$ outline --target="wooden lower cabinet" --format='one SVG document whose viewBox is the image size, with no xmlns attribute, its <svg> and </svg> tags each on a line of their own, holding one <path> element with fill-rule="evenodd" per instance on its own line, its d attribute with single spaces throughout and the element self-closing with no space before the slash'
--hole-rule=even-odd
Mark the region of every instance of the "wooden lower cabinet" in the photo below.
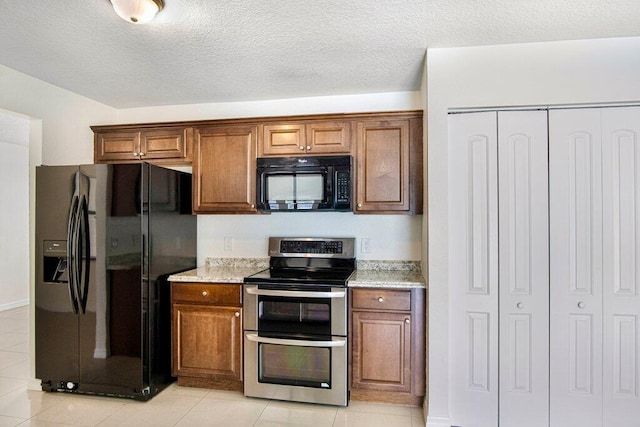
<svg viewBox="0 0 640 427">
<path fill-rule="evenodd" d="M 242 310 L 240 302 L 241 285 L 179 283 L 173 282 L 172 287 L 172 375 L 177 376 L 179 385 L 234 390 L 242 390 Z"/>
<path fill-rule="evenodd" d="M 425 367 L 426 363 L 425 338 L 425 289 L 394 290 L 384 289 L 362 289 L 354 288 L 351 293 L 350 340 L 351 351 L 350 388 L 351 399 L 413 405 L 421 406 L 425 395 Z"/>
</svg>

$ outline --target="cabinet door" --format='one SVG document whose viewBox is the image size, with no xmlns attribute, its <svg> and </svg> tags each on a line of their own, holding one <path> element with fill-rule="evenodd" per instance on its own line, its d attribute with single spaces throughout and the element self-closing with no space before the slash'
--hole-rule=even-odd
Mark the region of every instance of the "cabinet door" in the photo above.
<svg viewBox="0 0 640 427">
<path fill-rule="evenodd" d="M 603 290 L 603 412 L 602 425 L 611 426 L 638 425 L 640 418 L 640 215 L 640 108 L 636 107 L 602 109 L 602 158 L 603 248 L 602 252 Z"/>
<path fill-rule="evenodd" d="M 242 315 L 240 307 L 222 307 L 207 305 L 173 304 L 173 375 L 193 377 L 240 380 L 242 371 L 241 348 L 241 321 Z"/>
<path fill-rule="evenodd" d="M 292 123 L 290 124 L 267 124 L 263 126 L 262 155 L 281 156 L 305 154 L 307 143 L 305 125 L 301 124 Z"/>
<path fill-rule="evenodd" d="M 307 139 L 308 143 L 306 149 L 308 154 L 348 154 L 351 150 L 351 145 L 350 122 L 337 122 L 315 122 L 307 124 L 307 129 L 308 135 Z"/>
<path fill-rule="evenodd" d="M 97 133 L 95 136 L 95 162 L 104 162 L 122 160 L 138 160 L 138 155 L 140 148 L 140 132 L 136 131 L 129 132 L 123 131 L 121 132 L 113 132 Z"/>
<path fill-rule="evenodd" d="M 449 116 L 449 153 L 450 177 L 449 224 L 450 332 L 451 424 L 465 426 L 498 426 L 498 252 L 497 143 L 496 112 L 454 114 Z"/>
<path fill-rule="evenodd" d="M 498 113 L 498 154 L 499 280 L 499 409 L 499 424 L 507 426 L 544 426 L 549 422 L 549 269 L 548 188 L 547 180 L 548 168 L 547 111 L 510 111 Z"/>
<path fill-rule="evenodd" d="M 146 130 L 141 133 L 140 150 L 141 160 L 164 159 L 181 159 L 188 160 L 187 143 L 187 133 L 191 131 L 184 128 L 174 128 L 170 129 Z"/>
<path fill-rule="evenodd" d="M 369 121 L 357 123 L 357 151 L 356 212 L 390 212 L 409 211 L 410 207 L 409 193 L 410 177 L 409 155 L 410 151 L 409 120 L 391 120 L 389 121 Z"/>
<path fill-rule="evenodd" d="M 411 392 L 411 317 L 409 313 L 365 312 L 353 311 L 351 336 L 352 342 L 352 389 L 403 392 Z"/>
<path fill-rule="evenodd" d="M 195 140 L 193 164 L 194 193 L 193 202 L 193 210 L 197 213 L 248 213 L 255 212 L 256 139 L 257 135 L 257 126 L 223 126 L 195 129 Z"/>
<path fill-rule="evenodd" d="M 550 420 L 552 426 L 578 425 L 583 426 L 602 426 L 602 223 L 601 134 L 600 113 L 598 109 L 571 110 L 557 110 L 549 112 L 550 135 L 549 164 L 550 198 L 550 338 Z"/>
</svg>

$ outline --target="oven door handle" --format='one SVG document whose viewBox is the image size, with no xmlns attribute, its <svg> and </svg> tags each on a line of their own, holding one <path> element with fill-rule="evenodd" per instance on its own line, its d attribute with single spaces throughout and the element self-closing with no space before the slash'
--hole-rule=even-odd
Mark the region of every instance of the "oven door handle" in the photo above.
<svg viewBox="0 0 640 427">
<path fill-rule="evenodd" d="M 331 341 L 316 341 L 292 339 L 286 339 L 265 337 L 259 336 L 256 334 L 245 334 L 246 338 L 251 341 L 268 344 L 284 345 L 308 347 L 344 347 L 346 344 L 346 339 L 342 338 L 336 338 Z"/>
<path fill-rule="evenodd" d="M 247 293 L 253 295 L 282 297 L 305 298 L 344 298 L 347 293 L 344 291 L 319 292 L 313 291 L 290 291 L 267 289 L 261 289 L 249 287 L 245 289 Z"/>
</svg>

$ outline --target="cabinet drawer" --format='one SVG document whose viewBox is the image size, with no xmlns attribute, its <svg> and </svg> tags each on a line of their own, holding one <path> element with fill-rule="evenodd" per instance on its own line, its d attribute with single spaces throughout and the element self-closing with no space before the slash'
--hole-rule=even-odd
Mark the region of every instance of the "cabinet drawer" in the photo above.
<svg viewBox="0 0 640 427">
<path fill-rule="evenodd" d="M 356 309 L 394 310 L 411 311 L 411 290 L 365 289 L 353 289 L 352 297 L 352 307 Z"/>
<path fill-rule="evenodd" d="M 241 302 L 241 285 L 234 285 L 187 283 L 172 283 L 172 302 L 193 302 L 201 304 L 210 304 L 230 306 L 240 306 Z"/>
</svg>

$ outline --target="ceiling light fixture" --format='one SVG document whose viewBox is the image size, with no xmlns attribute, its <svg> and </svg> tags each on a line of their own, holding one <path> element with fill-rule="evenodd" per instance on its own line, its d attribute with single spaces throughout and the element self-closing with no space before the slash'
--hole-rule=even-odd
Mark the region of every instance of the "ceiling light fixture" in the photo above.
<svg viewBox="0 0 640 427">
<path fill-rule="evenodd" d="M 126 21 L 137 24 L 143 24 L 152 20 L 159 11 L 163 9 L 163 0 L 110 0 L 114 9 L 119 16 Z"/>
</svg>

